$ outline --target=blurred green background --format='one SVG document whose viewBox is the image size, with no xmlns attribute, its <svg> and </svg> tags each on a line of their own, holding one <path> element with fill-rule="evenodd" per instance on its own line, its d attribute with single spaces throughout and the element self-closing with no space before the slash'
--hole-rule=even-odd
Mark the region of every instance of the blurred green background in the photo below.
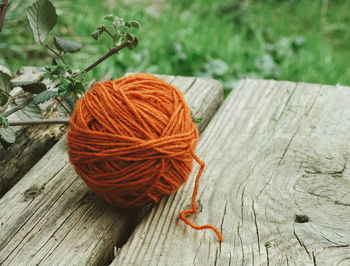
<svg viewBox="0 0 350 266">
<path fill-rule="evenodd" d="M 71 62 L 77 68 L 82 68 L 106 52 L 111 46 L 111 41 L 105 35 L 99 42 L 92 39 L 91 34 L 97 26 L 102 25 L 104 14 L 114 14 L 129 20 L 136 19 L 142 24 L 142 30 L 136 33 L 140 41 L 138 48 L 132 51 L 124 50 L 118 55 L 108 59 L 89 74 L 89 78 L 96 78 L 107 72 L 116 78 L 127 72 L 144 72 L 176 75 L 213 77 L 222 81 L 228 93 L 242 77 L 262 78 L 330 84 L 341 84 L 350 85 L 350 11 L 350 1 L 346 0 L 194 0 L 78 0 L 74 1 L 52 0 L 59 14 L 59 20 L 53 32 L 57 36 L 66 37 L 82 43 L 84 47 L 79 53 L 70 55 Z M 10 0 L 11 6 L 6 18 L 3 31 L 0 35 L 0 64 L 6 64 L 14 73 L 20 66 L 27 65 L 43 66 L 50 63 L 51 57 L 47 51 L 35 43 L 25 19 L 25 9 L 32 1 Z"/>
</svg>

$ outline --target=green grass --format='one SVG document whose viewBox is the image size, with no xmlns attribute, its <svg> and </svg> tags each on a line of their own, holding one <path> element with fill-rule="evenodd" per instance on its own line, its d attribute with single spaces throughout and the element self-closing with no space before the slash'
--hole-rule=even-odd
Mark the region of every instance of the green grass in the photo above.
<svg viewBox="0 0 350 266">
<path fill-rule="evenodd" d="M 75 67 L 82 68 L 107 51 L 110 46 L 109 38 L 104 38 L 97 42 L 90 38 L 91 33 L 101 22 L 104 14 L 112 13 L 127 19 L 135 19 L 141 22 L 142 30 L 138 34 L 140 41 L 139 47 L 134 51 L 125 50 L 115 57 L 109 59 L 93 70 L 89 77 L 97 77 L 105 73 L 118 77 L 127 72 L 145 72 L 176 75 L 197 76 L 209 76 L 223 81 L 228 92 L 239 79 L 244 77 L 269 78 L 317 83 L 350 85 L 350 48 L 350 32 L 347 26 L 350 20 L 350 1 L 344 0 L 329 1 L 329 6 L 324 6 L 325 1 L 301 0 L 297 1 L 259 0 L 242 1 L 180 0 L 155 0 L 122 1 L 108 0 L 101 1 L 89 0 L 65 1 L 52 0 L 60 12 L 59 23 L 53 32 L 58 35 L 69 36 L 74 40 L 84 43 L 84 49 L 71 59 Z M 22 65 L 42 65 L 50 62 L 47 52 L 35 45 L 25 22 L 18 22 L 19 15 L 13 16 L 10 12 L 8 22 L 0 36 L 0 61 L 5 62 L 14 71 Z"/>
</svg>

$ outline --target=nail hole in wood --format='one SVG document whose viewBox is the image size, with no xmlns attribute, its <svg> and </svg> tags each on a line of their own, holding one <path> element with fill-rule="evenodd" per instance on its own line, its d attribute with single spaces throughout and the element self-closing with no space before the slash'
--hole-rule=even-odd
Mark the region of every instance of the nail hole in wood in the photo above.
<svg viewBox="0 0 350 266">
<path fill-rule="evenodd" d="M 272 242 L 266 242 L 265 245 L 266 248 L 270 248 L 272 244 L 270 243 Z"/>
<path fill-rule="evenodd" d="M 295 222 L 300 223 L 305 223 L 309 222 L 309 217 L 306 215 L 301 214 L 297 214 L 296 216 L 295 214 Z"/>
</svg>

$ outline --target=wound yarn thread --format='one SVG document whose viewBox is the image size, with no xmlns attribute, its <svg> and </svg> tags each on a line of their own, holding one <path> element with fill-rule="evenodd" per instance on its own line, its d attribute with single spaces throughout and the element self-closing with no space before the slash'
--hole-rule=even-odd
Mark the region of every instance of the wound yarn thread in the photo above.
<svg viewBox="0 0 350 266">
<path fill-rule="evenodd" d="M 197 128 L 192 119 L 190 109 L 186 103 L 183 95 L 177 88 L 150 74 L 136 74 L 115 80 L 95 84 L 78 102 L 70 120 L 70 129 L 67 136 L 69 158 L 78 174 L 92 191 L 101 196 L 110 204 L 121 207 L 128 208 L 143 206 L 149 203 L 158 203 L 161 198 L 175 192 L 188 178 L 193 166 L 193 158 L 201 166 L 196 177 L 192 198 L 191 209 L 180 212 L 180 219 L 196 230 L 209 229 L 213 230 L 222 242 L 223 237 L 219 230 L 211 225 L 197 226 L 185 217 L 198 212 L 196 201 L 200 177 L 205 165 L 194 153 L 199 136 Z"/>
</svg>

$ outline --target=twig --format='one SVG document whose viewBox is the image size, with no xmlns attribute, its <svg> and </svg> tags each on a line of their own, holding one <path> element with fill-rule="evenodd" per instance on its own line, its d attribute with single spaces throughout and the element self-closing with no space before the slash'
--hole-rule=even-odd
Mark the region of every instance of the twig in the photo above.
<svg viewBox="0 0 350 266">
<path fill-rule="evenodd" d="M 47 48 L 49 50 L 59 58 L 65 63 L 66 63 L 66 62 L 63 56 L 59 53 L 58 53 L 53 49 L 46 44 L 41 42 L 40 44 Z"/>
<path fill-rule="evenodd" d="M 108 27 L 104 27 L 105 32 L 113 39 L 114 42 L 115 38 L 112 34 L 111 34 L 107 28 Z"/>
<path fill-rule="evenodd" d="M 118 46 L 114 47 L 110 50 L 104 55 L 98 59 L 93 63 L 87 67 L 82 71 L 78 73 L 77 73 L 75 77 L 80 76 L 81 74 L 89 72 L 92 69 L 112 55 L 117 53 L 122 49 L 129 46 L 132 43 L 128 41 Z"/>
<path fill-rule="evenodd" d="M 17 126 L 32 125 L 49 124 L 69 124 L 69 118 L 58 118 L 56 119 L 41 119 L 37 120 L 19 121 L 9 121 L 9 126 Z"/>
<path fill-rule="evenodd" d="M 0 32 L 1 32 L 5 17 L 8 5 L 8 0 L 3 0 L 3 2 L 0 6 L 1 7 L 0 18 Z"/>
<path fill-rule="evenodd" d="M 4 113 L 3 116 L 6 117 L 12 114 L 21 109 L 27 105 L 32 101 L 33 97 L 31 98 L 29 98 L 22 103 L 22 104 L 17 106 L 10 110 Z"/>
</svg>

